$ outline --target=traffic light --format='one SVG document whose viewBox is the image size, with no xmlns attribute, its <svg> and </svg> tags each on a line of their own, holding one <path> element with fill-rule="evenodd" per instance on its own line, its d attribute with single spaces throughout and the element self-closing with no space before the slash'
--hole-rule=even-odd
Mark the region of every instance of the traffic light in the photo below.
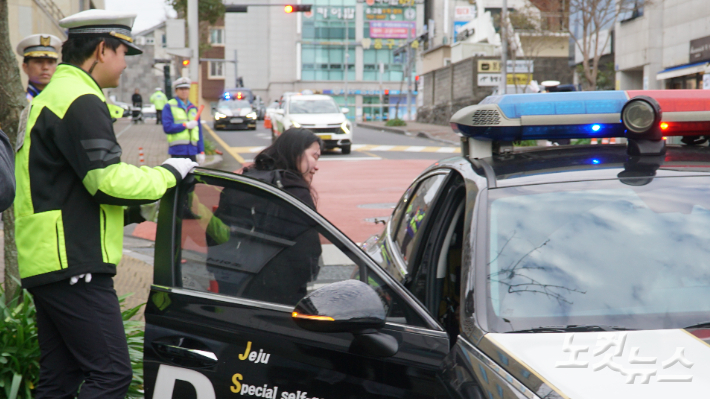
<svg viewBox="0 0 710 399">
<path fill-rule="evenodd" d="M 417 92 L 418 92 L 419 78 L 420 78 L 419 75 L 416 75 L 415 78 L 414 87 L 414 91 Z"/>
<path fill-rule="evenodd" d="M 383 103 L 384 105 L 388 105 L 389 103 L 389 90 L 387 89 L 388 90 L 384 90 Z"/>
<path fill-rule="evenodd" d="M 304 5 L 285 5 L 284 8 L 285 13 L 289 14 L 295 12 L 310 12 L 311 10 L 312 5 L 308 4 Z"/>
<path fill-rule="evenodd" d="M 188 59 L 184 59 L 182 62 L 183 67 L 185 67 L 189 66 L 190 62 L 190 60 Z"/>
</svg>

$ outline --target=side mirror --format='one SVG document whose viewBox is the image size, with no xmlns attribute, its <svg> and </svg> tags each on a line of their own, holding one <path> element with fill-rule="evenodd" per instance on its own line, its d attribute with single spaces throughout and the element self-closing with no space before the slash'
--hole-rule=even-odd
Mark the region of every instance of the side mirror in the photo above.
<svg viewBox="0 0 710 399">
<path fill-rule="evenodd" d="M 342 109 L 341 107 L 341 111 L 344 115 L 345 114 L 349 113 L 349 108 L 345 107 L 343 107 Z"/>
<path fill-rule="evenodd" d="M 379 357 L 390 357 L 398 352 L 398 342 L 394 337 L 377 331 L 385 325 L 386 312 L 379 296 L 370 286 L 358 280 L 346 280 L 327 285 L 311 293 L 299 301 L 292 314 L 293 321 L 300 327 L 309 331 L 330 333 L 347 332 L 355 335 L 350 347 L 350 352 Z"/>
</svg>

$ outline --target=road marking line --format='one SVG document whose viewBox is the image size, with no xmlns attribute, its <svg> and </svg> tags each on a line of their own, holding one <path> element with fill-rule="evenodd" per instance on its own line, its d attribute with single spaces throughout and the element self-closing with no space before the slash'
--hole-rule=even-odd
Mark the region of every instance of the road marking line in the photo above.
<svg viewBox="0 0 710 399">
<path fill-rule="evenodd" d="M 435 152 L 442 153 L 454 153 L 458 151 L 459 149 L 455 147 L 441 147 Z"/>
<path fill-rule="evenodd" d="M 423 146 L 411 146 L 404 151 L 406 152 L 420 152 L 424 150 L 426 148 Z"/>
<path fill-rule="evenodd" d="M 121 136 L 124 133 L 130 129 L 133 125 L 131 122 L 130 124 L 115 136 L 117 138 Z"/>
<path fill-rule="evenodd" d="M 369 151 L 388 151 L 394 148 L 396 146 L 388 145 L 381 145 L 370 149 Z"/>
<path fill-rule="evenodd" d="M 205 127 L 210 134 L 231 156 L 241 164 L 245 164 L 245 160 L 236 152 L 223 140 L 205 123 L 203 123 L 203 127 Z"/>
</svg>

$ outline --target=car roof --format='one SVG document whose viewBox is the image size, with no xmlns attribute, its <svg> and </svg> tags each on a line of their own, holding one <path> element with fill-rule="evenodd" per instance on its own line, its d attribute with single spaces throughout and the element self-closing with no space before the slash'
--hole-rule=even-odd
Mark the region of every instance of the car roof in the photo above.
<svg viewBox="0 0 710 399">
<path fill-rule="evenodd" d="M 549 183 L 617 179 L 620 173 L 642 163 L 646 165 L 657 165 L 658 168 L 653 176 L 658 177 L 710 175 L 710 149 L 706 146 L 702 147 L 669 145 L 665 156 L 654 157 L 650 156 L 635 157 L 631 162 L 625 145 L 582 145 L 539 148 L 531 146 L 531 150 L 523 149 L 507 155 L 499 155 L 472 161 L 477 174 L 487 177 L 489 187 L 503 187 Z"/>
</svg>

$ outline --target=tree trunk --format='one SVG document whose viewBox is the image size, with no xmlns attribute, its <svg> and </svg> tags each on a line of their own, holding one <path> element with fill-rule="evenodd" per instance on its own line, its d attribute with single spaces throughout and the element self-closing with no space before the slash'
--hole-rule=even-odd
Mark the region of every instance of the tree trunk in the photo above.
<svg viewBox="0 0 710 399">
<path fill-rule="evenodd" d="M 0 81 L 0 126 L 8 137 L 13 147 L 15 146 L 20 115 L 27 103 L 25 98 L 16 57 L 10 43 L 9 21 L 8 0 L 0 0 L 0 69 L 3 73 L 3 77 Z M 4 284 L 7 302 L 11 300 L 18 289 L 19 276 L 17 262 L 17 252 L 14 234 L 14 221 L 13 206 L 3 213 L 4 231 L 4 259 L 5 263 Z"/>
</svg>

